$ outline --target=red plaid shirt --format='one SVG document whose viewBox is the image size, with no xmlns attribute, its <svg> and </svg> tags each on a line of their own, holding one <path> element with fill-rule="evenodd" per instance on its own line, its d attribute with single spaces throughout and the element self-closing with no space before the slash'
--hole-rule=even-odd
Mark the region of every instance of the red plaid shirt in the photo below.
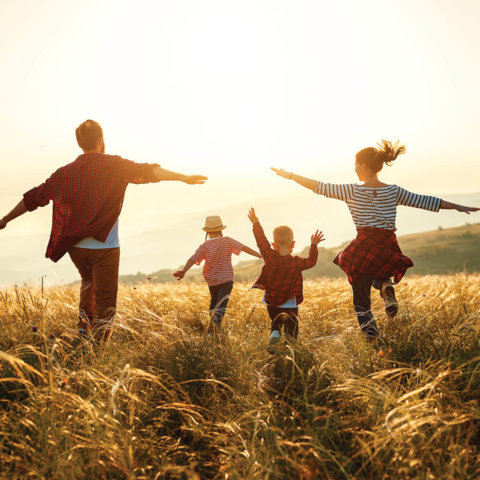
<svg viewBox="0 0 480 480">
<path fill-rule="evenodd" d="M 408 268 L 413 267 L 413 263 L 411 259 L 403 254 L 400 248 L 395 234 L 393 230 L 370 227 L 364 227 L 358 229 L 356 238 L 334 259 L 334 263 L 341 267 L 346 273 L 350 283 L 357 281 L 360 275 L 367 275 L 374 278 L 385 279 L 393 276 L 397 284 L 405 274 Z"/>
<path fill-rule="evenodd" d="M 51 235 L 45 256 L 56 262 L 74 245 L 86 237 L 93 237 L 99 241 L 104 242 L 120 214 L 126 189 L 128 183 L 148 183 L 157 181 L 153 171 L 157 164 L 141 164 L 115 156 L 93 153 L 81 155 L 73 162 L 58 169 L 43 184 L 30 190 L 24 194 L 24 202 L 28 210 L 32 211 L 53 201 L 53 215 Z"/>
<path fill-rule="evenodd" d="M 264 233 L 263 229 L 259 222 L 253 223 L 253 230 L 259 250 L 264 260 L 265 264 L 259 277 L 252 288 L 257 288 L 265 290 L 265 301 L 270 306 L 278 306 L 283 304 L 292 297 L 296 297 L 297 306 L 303 301 L 303 282 L 302 271 L 313 267 L 317 263 L 318 253 L 317 245 L 311 245 L 308 258 L 290 255 L 282 256 L 272 248 Z"/>
</svg>

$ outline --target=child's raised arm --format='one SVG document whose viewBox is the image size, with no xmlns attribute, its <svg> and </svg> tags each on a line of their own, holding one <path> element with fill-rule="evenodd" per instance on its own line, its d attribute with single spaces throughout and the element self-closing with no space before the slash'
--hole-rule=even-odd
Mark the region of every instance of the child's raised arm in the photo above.
<svg viewBox="0 0 480 480">
<path fill-rule="evenodd" d="M 317 230 L 311 237 L 311 245 L 309 250 L 309 254 L 307 258 L 299 257 L 295 257 L 297 263 L 297 267 L 303 270 L 309 269 L 316 265 L 318 257 L 318 244 L 325 240 L 323 232 Z"/>
<path fill-rule="evenodd" d="M 254 256 L 258 258 L 263 258 L 261 254 L 250 248 L 246 246 L 243 246 L 242 251 L 250 255 Z"/>
<path fill-rule="evenodd" d="M 267 259 L 272 257 L 273 251 L 268 240 L 267 239 L 261 226 L 259 220 L 257 216 L 254 208 L 249 209 L 248 217 L 253 225 L 253 232 L 259 249 L 261 253 L 262 258 Z"/>
<path fill-rule="evenodd" d="M 275 172 L 278 175 L 286 179 L 293 180 L 300 185 L 304 187 L 313 191 L 315 189 L 318 182 L 315 180 L 304 177 L 297 175 L 292 172 L 288 172 L 282 169 L 278 169 L 271 166 L 271 170 Z"/>
</svg>

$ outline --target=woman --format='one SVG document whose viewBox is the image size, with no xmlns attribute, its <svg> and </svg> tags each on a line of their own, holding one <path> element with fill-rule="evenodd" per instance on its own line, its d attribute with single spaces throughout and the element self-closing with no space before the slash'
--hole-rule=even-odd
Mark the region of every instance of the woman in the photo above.
<svg viewBox="0 0 480 480">
<path fill-rule="evenodd" d="M 357 229 L 357 236 L 333 261 L 346 272 L 353 291 L 353 303 L 361 329 L 370 337 L 378 336 L 378 328 L 371 312 L 371 302 L 370 293 L 372 284 L 379 291 L 384 300 L 387 315 L 392 318 L 397 314 L 398 306 L 393 285 L 399 282 L 408 268 L 413 267 L 413 262 L 401 252 L 395 234 L 396 206 L 401 205 L 415 207 L 437 212 L 441 209 L 454 209 L 468 214 L 480 209 L 451 203 L 436 197 L 414 194 L 396 185 L 388 185 L 379 180 L 378 175 L 385 164 L 389 165 L 401 154 L 406 152 L 405 146 L 383 140 L 376 147 L 369 147 L 361 150 L 356 154 L 355 171 L 362 184 L 329 184 L 303 177 L 281 169 L 271 168 L 278 175 L 290 179 L 320 195 L 346 201 Z"/>
</svg>

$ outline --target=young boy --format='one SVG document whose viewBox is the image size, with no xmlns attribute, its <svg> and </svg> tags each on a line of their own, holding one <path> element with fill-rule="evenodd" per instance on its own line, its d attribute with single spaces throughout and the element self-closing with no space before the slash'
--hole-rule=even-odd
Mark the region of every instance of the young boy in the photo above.
<svg viewBox="0 0 480 480">
<path fill-rule="evenodd" d="M 186 263 L 183 269 L 178 271 L 173 274 L 180 281 L 188 270 L 195 264 L 199 265 L 204 260 L 203 276 L 208 285 L 211 297 L 210 308 L 209 307 L 211 320 L 208 331 L 211 333 L 219 328 L 225 314 L 230 294 L 233 287 L 234 277 L 231 256 L 233 254 L 239 255 L 242 251 L 261 259 L 261 255 L 252 249 L 229 237 L 223 237 L 222 231 L 226 228 L 219 216 L 210 216 L 206 218 L 205 225 L 203 229 L 206 233 L 207 240 L 198 248 L 194 254 Z"/>
<path fill-rule="evenodd" d="M 311 236 L 311 245 L 308 258 L 291 255 L 295 244 L 292 229 L 286 225 L 274 228 L 272 248 L 266 237 L 253 208 L 249 212 L 248 216 L 253 225 L 253 231 L 256 241 L 265 263 L 260 276 L 252 287 L 261 289 L 265 291 L 263 299 L 267 306 L 267 311 L 272 322 L 269 344 L 269 351 L 274 351 L 275 345 L 279 343 L 281 336 L 280 332 L 283 325 L 287 338 L 298 338 L 298 306 L 303 300 L 303 282 L 302 271 L 313 267 L 317 262 L 318 252 L 317 245 L 324 240 L 323 233 L 317 230 L 315 234 Z"/>
</svg>

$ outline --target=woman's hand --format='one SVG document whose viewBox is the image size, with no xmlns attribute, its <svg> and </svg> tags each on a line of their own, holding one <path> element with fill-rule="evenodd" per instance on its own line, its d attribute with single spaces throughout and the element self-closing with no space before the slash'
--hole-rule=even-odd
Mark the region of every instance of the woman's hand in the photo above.
<svg viewBox="0 0 480 480">
<path fill-rule="evenodd" d="M 461 205 L 458 205 L 456 209 L 457 211 L 462 212 L 469 214 L 472 212 L 475 212 L 480 210 L 480 208 L 474 207 L 469 207 Z"/>
<path fill-rule="evenodd" d="M 480 210 L 480 208 L 476 207 L 469 207 L 462 205 L 461 205 L 446 201 L 447 200 L 442 200 L 441 203 L 440 208 L 443 209 L 457 210 L 457 211 L 469 214 L 472 212 L 475 212 Z"/>
<path fill-rule="evenodd" d="M 286 179 L 291 179 L 293 175 L 293 173 L 292 172 L 288 172 L 283 169 L 278 169 L 274 167 L 270 167 L 272 168 L 270 169 L 278 175 Z"/>
<path fill-rule="evenodd" d="M 311 244 L 313 245 L 317 245 L 321 242 L 325 240 L 325 239 L 323 234 L 324 233 L 318 230 L 311 236 Z"/>
</svg>

